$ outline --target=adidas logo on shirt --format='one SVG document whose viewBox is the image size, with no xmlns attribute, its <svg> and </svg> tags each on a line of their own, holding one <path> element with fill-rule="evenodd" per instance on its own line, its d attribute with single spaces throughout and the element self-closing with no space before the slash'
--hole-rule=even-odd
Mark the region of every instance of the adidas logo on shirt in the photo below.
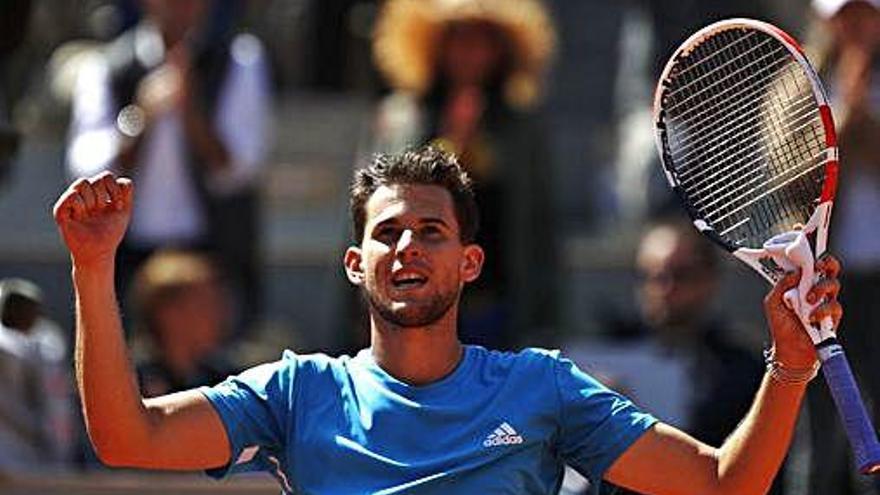
<svg viewBox="0 0 880 495">
<path fill-rule="evenodd" d="M 512 426 L 506 422 L 504 422 L 487 436 L 483 443 L 483 447 L 489 447 L 505 445 L 521 444 L 524 441 L 522 436 L 518 434 Z"/>
</svg>

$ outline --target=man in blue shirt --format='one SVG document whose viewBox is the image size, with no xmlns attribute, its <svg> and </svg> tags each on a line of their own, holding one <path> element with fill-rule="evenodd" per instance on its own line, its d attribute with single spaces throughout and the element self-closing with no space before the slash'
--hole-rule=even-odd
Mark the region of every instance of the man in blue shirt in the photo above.
<svg viewBox="0 0 880 495">
<path fill-rule="evenodd" d="M 343 260 L 349 281 L 363 288 L 371 318 L 371 347 L 352 357 L 304 356 L 286 352 L 278 362 L 258 366 L 220 384 L 151 399 L 141 397 L 128 363 L 113 287 L 113 257 L 131 214 L 132 182 L 105 174 L 75 182 L 56 203 L 54 215 L 71 254 L 77 301 L 77 375 L 88 430 L 99 457 L 109 465 L 169 469 L 206 469 L 215 476 L 240 471 L 267 470 L 276 476 L 285 492 L 345 494 L 525 493 L 550 494 L 559 490 L 563 464 L 570 464 L 598 485 L 602 478 L 647 494 L 765 493 L 787 449 L 806 383 L 816 374 L 816 357 L 810 340 L 782 301 L 782 293 L 798 284 L 797 273 L 784 278 L 767 296 L 765 305 L 774 344 L 774 355 L 750 412 L 720 448 L 713 448 L 637 410 L 627 399 L 603 387 L 556 353 L 534 349 L 512 354 L 461 345 L 456 335 L 456 316 L 462 287 L 478 278 L 485 254 L 473 241 L 478 226 L 470 180 L 450 154 L 429 147 L 377 157 L 372 165 L 356 173 L 350 194 L 356 244 L 348 249 Z M 825 276 L 811 291 L 812 300 L 824 300 L 812 314 L 817 320 L 830 315 L 837 323 L 843 311 L 837 301 L 839 264 L 829 256 L 816 265 Z"/>
</svg>

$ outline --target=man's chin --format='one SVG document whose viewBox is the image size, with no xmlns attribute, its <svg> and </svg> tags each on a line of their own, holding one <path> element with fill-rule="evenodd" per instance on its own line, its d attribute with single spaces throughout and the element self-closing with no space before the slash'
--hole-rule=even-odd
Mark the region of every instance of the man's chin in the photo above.
<svg viewBox="0 0 880 495">
<path fill-rule="evenodd" d="M 413 328 L 430 326 L 445 317 L 454 304 L 456 297 L 444 297 L 422 302 L 406 301 L 394 301 L 384 304 L 371 299 L 369 301 L 372 310 L 384 320 L 399 328 Z"/>
<path fill-rule="evenodd" d="M 387 311 L 379 311 L 380 315 L 387 321 L 400 328 L 410 328 L 430 326 L 440 320 L 445 316 L 445 312 L 440 314 L 431 308 L 419 307 L 411 305 L 405 305 L 402 307 L 387 308 Z"/>
</svg>

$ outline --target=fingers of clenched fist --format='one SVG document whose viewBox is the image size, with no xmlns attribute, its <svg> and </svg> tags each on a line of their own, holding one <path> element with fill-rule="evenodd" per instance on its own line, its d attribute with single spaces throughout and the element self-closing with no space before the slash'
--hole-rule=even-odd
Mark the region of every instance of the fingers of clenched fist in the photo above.
<svg viewBox="0 0 880 495">
<path fill-rule="evenodd" d="M 797 270 L 783 276 L 765 298 L 765 311 L 769 322 L 774 344 L 776 359 L 794 368 L 808 367 L 815 363 L 816 356 L 813 344 L 799 319 L 785 302 L 785 295 L 790 290 L 798 287 L 802 271 Z M 833 256 L 825 255 L 816 260 L 815 269 L 819 277 L 806 295 L 807 303 L 815 306 L 810 315 L 811 322 L 816 325 L 827 317 L 831 318 L 836 329 L 844 312 L 837 298 L 840 288 L 838 277 L 840 270 L 840 264 Z"/>
<path fill-rule="evenodd" d="M 837 278 L 841 268 L 839 261 L 832 256 L 827 255 L 820 258 L 815 265 L 817 271 L 820 275 L 820 279 L 816 282 L 807 295 L 807 301 L 811 304 L 819 303 L 814 309 L 810 316 L 811 322 L 818 322 L 827 317 L 831 318 L 836 328 L 843 314 L 842 306 L 837 299 L 841 286 L 840 282 Z"/>
<path fill-rule="evenodd" d="M 782 277 L 764 299 L 764 308 L 772 336 L 775 359 L 788 365 L 793 368 L 807 367 L 812 366 L 816 359 L 814 347 L 808 335 L 803 329 L 801 322 L 785 301 L 785 295 L 788 291 L 797 287 L 802 271 L 798 269 Z"/>
<path fill-rule="evenodd" d="M 117 178 L 109 172 L 105 172 L 87 179 L 83 178 L 77 180 L 62 194 L 55 206 L 54 213 L 57 222 L 63 222 L 69 220 L 81 221 L 106 211 L 121 211 L 131 206 L 132 184 L 128 178 Z"/>
<path fill-rule="evenodd" d="M 839 275 L 841 268 L 840 262 L 833 256 L 828 254 L 824 254 L 816 261 L 815 268 L 816 270 L 826 277 L 835 278 Z"/>
<path fill-rule="evenodd" d="M 825 317 L 830 317 L 836 327 L 842 317 L 843 312 L 842 307 L 837 298 L 841 288 L 841 284 L 838 278 L 841 268 L 839 261 L 831 255 L 825 255 L 818 259 L 815 265 L 816 272 L 819 276 L 817 280 L 806 295 L 806 301 L 811 305 L 815 305 L 810 315 L 810 321 L 814 323 L 821 322 Z M 796 288 L 800 277 L 800 270 L 785 275 L 765 299 L 765 305 L 769 313 L 788 313 L 788 307 L 783 304 L 783 295 L 790 289 Z"/>
</svg>

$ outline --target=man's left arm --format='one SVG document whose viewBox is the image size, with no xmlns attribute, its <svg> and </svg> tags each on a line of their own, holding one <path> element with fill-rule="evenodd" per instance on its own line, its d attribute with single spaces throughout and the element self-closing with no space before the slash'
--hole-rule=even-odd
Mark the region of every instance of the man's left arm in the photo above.
<svg viewBox="0 0 880 495">
<path fill-rule="evenodd" d="M 609 481 L 638 491 L 660 495 L 713 494 L 766 494 L 786 454 L 808 380 L 783 380 L 768 372 L 765 376 L 751 407 L 744 419 L 720 448 L 711 447 L 668 425 L 657 424 L 629 447 L 611 466 L 605 476 Z M 811 370 L 817 361 L 813 345 L 796 316 L 784 305 L 783 294 L 798 284 L 799 272 L 790 274 L 778 282 L 763 301 L 774 344 L 773 360 L 785 370 Z M 815 267 L 824 275 L 807 296 L 810 302 L 825 300 L 812 312 L 813 321 L 819 321 L 829 315 L 837 327 L 843 311 L 836 298 L 840 286 L 837 278 L 839 263 L 830 256 L 821 259 Z"/>
</svg>

